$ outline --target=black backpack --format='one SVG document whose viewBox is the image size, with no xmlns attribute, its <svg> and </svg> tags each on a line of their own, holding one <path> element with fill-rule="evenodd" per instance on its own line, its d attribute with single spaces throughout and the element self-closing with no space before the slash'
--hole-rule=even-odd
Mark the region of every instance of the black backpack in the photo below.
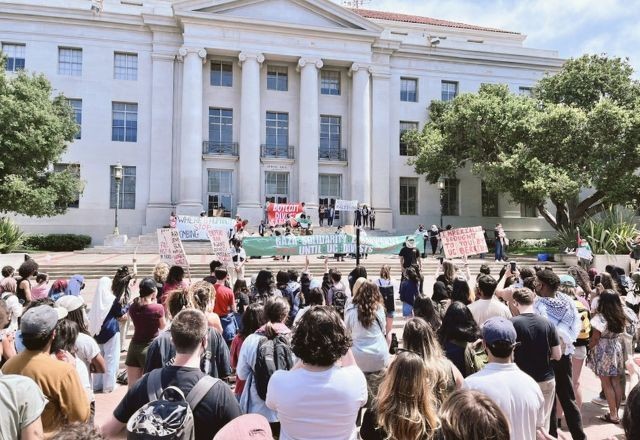
<svg viewBox="0 0 640 440">
<path fill-rule="evenodd" d="M 273 339 L 263 336 L 258 346 L 254 370 L 254 376 L 255 384 L 258 395 L 262 400 L 266 400 L 267 389 L 270 378 L 276 370 L 290 370 L 294 365 L 292 352 L 288 339 L 283 335 L 278 335 Z"/>
<path fill-rule="evenodd" d="M 344 289 L 334 290 L 333 295 L 332 301 L 332 305 L 335 309 L 340 315 L 342 317 L 344 317 L 344 311 L 346 306 L 347 300 L 347 295 Z"/>
</svg>

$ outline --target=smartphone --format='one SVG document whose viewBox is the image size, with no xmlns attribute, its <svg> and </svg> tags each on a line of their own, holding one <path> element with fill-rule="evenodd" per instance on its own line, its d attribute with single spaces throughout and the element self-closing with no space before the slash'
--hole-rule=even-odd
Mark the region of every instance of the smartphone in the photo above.
<svg viewBox="0 0 640 440">
<path fill-rule="evenodd" d="M 516 269 L 516 263 L 515 261 L 511 261 L 510 264 L 511 268 L 510 266 L 511 273 L 515 273 Z"/>
<path fill-rule="evenodd" d="M 601 275 L 596 275 L 594 279 L 594 285 L 596 286 L 601 283 Z"/>
</svg>

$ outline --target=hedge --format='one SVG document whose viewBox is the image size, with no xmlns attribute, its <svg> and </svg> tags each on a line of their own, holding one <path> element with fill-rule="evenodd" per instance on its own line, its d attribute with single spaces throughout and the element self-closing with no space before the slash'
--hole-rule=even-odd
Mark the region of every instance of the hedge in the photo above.
<svg viewBox="0 0 640 440">
<path fill-rule="evenodd" d="M 46 235 L 40 234 L 27 236 L 23 242 L 23 246 L 29 249 L 52 251 L 68 251 L 81 250 L 90 245 L 91 243 L 91 237 L 87 235 L 69 234 L 50 234 Z"/>
</svg>

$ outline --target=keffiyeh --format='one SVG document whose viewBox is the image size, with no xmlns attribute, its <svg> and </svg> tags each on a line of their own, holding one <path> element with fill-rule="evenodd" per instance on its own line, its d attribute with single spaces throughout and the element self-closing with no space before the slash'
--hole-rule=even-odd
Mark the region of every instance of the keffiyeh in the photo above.
<svg viewBox="0 0 640 440">
<path fill-rule="evenodd" d="M 573 344 L 581 330 L 581 323 L 580 316 L 573 301 L 568 295 L 561 293 L 556 293 L 556 297 L 537 297 L 534 303 L 534 309 L 536 313 L 547 318 L 556 328 L 559 336 L 565 345 L 565 355 L 573 354 L 574 350 Z"/>
</svg>

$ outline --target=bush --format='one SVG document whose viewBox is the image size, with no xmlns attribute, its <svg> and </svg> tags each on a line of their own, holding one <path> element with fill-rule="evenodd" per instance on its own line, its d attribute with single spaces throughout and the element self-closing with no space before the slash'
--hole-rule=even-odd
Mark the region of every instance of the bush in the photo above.
<svg viewBox="0 0 640 440">
<path fill-rule="evenodd" d="M 24 246 L 30 249 L 52 251 L 68 251 L 81 250 L 90 245 L 91 243 L 91 237 L 87 235 L 69 234 L 52 234 L 46 235 L 39 234 L 27 236 L 24 242 Z"/>
<path fill-rule="evenodd" d="M 5 254 L 13 251 L 20 246 L 23 240 L 23 233 L 18 226 L 9 219 L 4 217 L 0 219 L 0 253 Z"/>
</svg>

